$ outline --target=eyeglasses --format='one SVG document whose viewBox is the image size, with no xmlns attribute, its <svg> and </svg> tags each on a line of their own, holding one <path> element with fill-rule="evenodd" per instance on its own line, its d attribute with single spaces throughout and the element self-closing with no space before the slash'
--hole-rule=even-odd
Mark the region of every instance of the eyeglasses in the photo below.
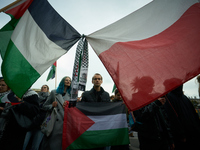
<svg viewBox="0 0 200 150">
<path fill-rule="evenodd" d="M 44 88 L 48 88 L 46 87 L 41 87 Z"/>
</svg>

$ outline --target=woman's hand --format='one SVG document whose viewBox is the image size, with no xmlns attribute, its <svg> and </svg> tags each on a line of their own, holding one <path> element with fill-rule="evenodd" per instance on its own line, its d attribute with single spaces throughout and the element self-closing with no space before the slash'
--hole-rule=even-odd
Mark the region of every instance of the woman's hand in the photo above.
<svg viewBox="0 0 200 150">
<path fill-rule="evenodd" d="M 64 101 L 63 106 L 64 109 L 67 104 L 67 101 Z"/>
<path fill-rule="evenodd" d="M 55 101 L 52 103 L 52 107 L 57 107 L 57 101 Z"/>
<path fill-rule="evenodd" d="M 22 100 L 22 99 L 16 96 L 16 97 L 20 103 Z"/>
<path fill-rule="evenodd" d="M 77 102 L 81 101 L 81 97 L 78 97 L 77 100 Z"/>
</svg>

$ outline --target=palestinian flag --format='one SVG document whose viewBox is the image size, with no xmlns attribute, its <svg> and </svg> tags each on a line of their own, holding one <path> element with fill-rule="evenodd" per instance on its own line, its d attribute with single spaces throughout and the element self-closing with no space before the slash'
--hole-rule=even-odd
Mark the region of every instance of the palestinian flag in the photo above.
<svg viewBox="0 0 200 150">
<path fill-rule="evenodd" d="M 116 85 L 114 84 L 113 86 L 112 93 L 116 92 L 115 91 L 115 89 L 117 89 Z"/>
<path fill-rule="evenodd" d="M 16 3 L 11 7 L 4 10 L 3 11 L 11 17 L 11 19 L 4 27 L 0 29 L 0 51 L 2 59 L 3 59 L 9 42 L 14 29 L 18 23 L 18 22 L 24 13 L 30 5 L 31 4 L 33 0 L 22 0 L 17 2 L 13 2 Z"/>
<path fill-rule="evenodd" d="M 23 95 L 42 74 L 59 58 L 67 52 L 81 37 L 79 33 L 65 20 L 61 17 L 49 3 L 47 0 L 33 0 L 31 4 L 20 19 L 17 25 L 14 30 L 7 48 L 2 64 L 2 72 L 4 79 L 7 84 L 17 96 L 21 98 Z"/>
<path fill-rule="evenodd" d="M 120 102 L 113 103 L 111 102 L 105 103 L 107 102 L 96 103 L 78 102 L 76 107 L 70 108 L 66 108 L 65 110 L 63 128 L 63 138 L 62 142 L 63 146 L 62 150 L 69 149 L 88 149 L 108 146 L 121 145 L 125 145 L 129 144 L 129 140 L 127 120 L 125 108 L 125 105 Z"/>
<path fill-rule="evenodd" d="M 56 61 L 51 67 L 50 71 L 47 78 L 47 82 L 49 79 L 53 79 L 55 77 L 56 71 L 56 66 L 57 68 Z"/>
<path fill-rule="evenodd" d="M 114 81 L 122 96 L 124 101 L 129 109 L 133 111 L 138 109 L 154 101 L 160 97 L 198 75 L 200 72 L 200 4 L 198 0 L 153 0 L 148 4 L 134 12 L 114 23 L 85 37 L 101 60 Z"/>
<path fill-rule="evenodd" d="M 17 105 L 21 103 L 23 101 L 19 101 L 14 93 L 11 91 L 11 92 L 5 95 L 1 100 L 2 103 L 10 103 L 13 107 L 13 105 Z"/>
</svg>

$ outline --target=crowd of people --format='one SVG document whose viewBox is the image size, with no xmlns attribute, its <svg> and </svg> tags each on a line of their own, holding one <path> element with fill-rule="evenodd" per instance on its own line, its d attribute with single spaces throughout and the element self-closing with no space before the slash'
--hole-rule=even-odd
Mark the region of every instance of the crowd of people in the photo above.
<svg viewBox="0 0 200 150">
<path fill-rule="evenodd" d="M 56 89 L 49 92 L 49 88 L 48 85 L 42 85 L 40 92 L 38 93 L 30 89 L 24 94 L 22 98 L 17 97 L 6 84 L 3 78 L 0 78 L 0 149 L 5 150 L 14 150 L 12 149 L 21 150 L 62 150 L 62 135 L 63 129 L 64 109 L 66 106 L 71 107 L 75 107 L 77 102 L 121 102 L 125 105 L 118 89 L 116 89 L 113 96 L 110 96 L 108 92 L 105 91 L 101 85 L 103 82 L 103 77 L 97 72 L 92 78 L 93 86 L 91 90 L 83 92 L 81 96 L 77 98 L 77 101 L 70 101 L 71 87 L 71 78 L 68 76 L 63 77 Z M 140 146 L 140 150 L 177 150 L 200 149 L 198 143 L 200 140 L 200 120 L 198 115 L 195 110 L 193 105 L 183 92 L 183 84 L 164 96 L 159 98 L 155 101 L 133 112 L 127 109 L 127 122 L 129 122 L 129 114 L 131 113 L 134 117 L 134 125 L 131 126 L 131 130 L 138 132 L 138 138 Z M 50 135 L 48 136 L 41 131 L 41 125 L 49 112 L 51 112 L 56 107 L 56 121 L 55 121 Z M 115 146 L 111 146 L 95 148 L 91 150 L 129 150 L 129 145 L 119 145 Z M 12 105 L 12 101 L 18 102 L 17 105 Z M 200 85 L 200 76 L 198 76 L 197 79 Z"/>
</svg>

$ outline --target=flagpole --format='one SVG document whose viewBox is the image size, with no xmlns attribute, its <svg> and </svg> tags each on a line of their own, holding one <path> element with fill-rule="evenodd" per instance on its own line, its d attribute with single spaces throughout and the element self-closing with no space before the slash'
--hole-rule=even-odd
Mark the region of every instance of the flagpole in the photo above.
<svg viewBox="0 0 200 150">
<path fill-rule="evenodd" d="M 56 65 L 55 76 L 55 88 L 57 88 L 57 63 L 56 61 Z"/>
<path fill-rule="evenodd" d="M 0 8 L 0 12 L 3 12 L 7 9 L 13 6 L 23 0 L 17 0 L 12 3 L 8 5 L 1 9 Z"/>
</svg>

